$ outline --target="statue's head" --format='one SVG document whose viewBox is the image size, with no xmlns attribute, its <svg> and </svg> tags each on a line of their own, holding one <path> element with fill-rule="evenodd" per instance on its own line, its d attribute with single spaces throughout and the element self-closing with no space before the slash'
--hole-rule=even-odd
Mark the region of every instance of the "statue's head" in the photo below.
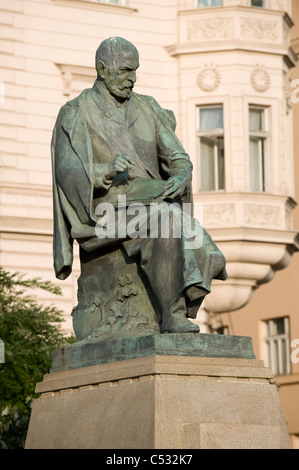
<svg viewBox="0 0 299 470">
<path fill-rule="evenodd" d="M 112 37 L 103 41 L 97 49 L 95 63 L 98 76 L 98 80 L 102 80 L 110 93 L 118 100 L 125 100 L 130 98 L 136 79 L 136 71 L 139 66 L 139 55 L 135 46 L 125 39 L 118 37 Z"/>
</svg>

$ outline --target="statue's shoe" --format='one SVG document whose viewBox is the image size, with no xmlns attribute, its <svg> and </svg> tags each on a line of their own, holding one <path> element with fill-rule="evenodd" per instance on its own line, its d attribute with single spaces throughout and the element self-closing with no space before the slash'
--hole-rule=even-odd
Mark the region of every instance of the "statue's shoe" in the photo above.
<svg viewBox="0 0 299 470">
<path fill-rule="evenodd" d="M 186 319 L 185 321 L 177 322 L 172 321 L 167 323 L 164 328 L 163 322 L 162 324 L 163 332 L 166 333 L 199 333 L 200 330 L 198 325 L 195 324 L 191 322 Z"/>
</svg>

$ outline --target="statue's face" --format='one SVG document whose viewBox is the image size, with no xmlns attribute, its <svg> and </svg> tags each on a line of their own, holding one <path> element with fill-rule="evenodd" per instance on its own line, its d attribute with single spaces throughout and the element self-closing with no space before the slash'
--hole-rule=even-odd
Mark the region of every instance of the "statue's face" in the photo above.
<svg viewBox="0 0 299 470">
<path fill-rule="evenodd" d="M 136 79 L 136 71 L 139 66 L 139 57 L 137 52 L 133 50 L 127 50 L 121 49 L 115 52 L 113 60 L 110 59 L 109 63 L 102 68 L 102 73 L 100 73 L 106 87 L 113 96 L 124 100 L 130 98 Z"/>
</svg>

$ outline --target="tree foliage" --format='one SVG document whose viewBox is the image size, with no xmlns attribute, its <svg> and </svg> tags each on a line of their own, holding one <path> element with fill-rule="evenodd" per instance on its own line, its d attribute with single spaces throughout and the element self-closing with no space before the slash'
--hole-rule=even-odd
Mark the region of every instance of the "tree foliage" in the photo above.
<svg viewBox="0 0 299 470">
<path fill-rule="evenodd" d="M 36 396 L 34 392 L 36 383 L 42 380 L 44 374 L 49 372 L 51 365 L 52 352 L 66 344 L 73 341 L 73 337 L 67 338 L 60 327 L 63 320 L 62 313 L 53 305 L 40 305 L 31 290 L 42 289 L 53 294 L 61 295 L 60 289 L 49 282 L 38 278 L 28 279 L 18 273 L 9 273 L 0 267 L 0 339 L 4 341 L 5 353 L 5 362 L 0 364 L 0 448 L 19 448 L 24 446 L 32 402 Z"/>
</svg>

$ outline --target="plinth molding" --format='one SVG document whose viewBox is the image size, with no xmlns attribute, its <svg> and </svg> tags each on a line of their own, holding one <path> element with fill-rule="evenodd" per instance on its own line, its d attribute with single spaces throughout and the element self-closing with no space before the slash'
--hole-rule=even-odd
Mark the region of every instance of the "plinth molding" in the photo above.
<svg viewBox="0 0 299 470">
<path fill-rule="evenodd" d="M 46 376 L 35 390 L 42 395 L 34 403 L 26 443 L 26 449 L 185 449 L 290 448 L 290 443 L 279 401 L 276 385 L 271 384 L 272 372 L 261 361 L 254 359 L 170 356 L 149 356 L 52 373 Z"/>
</svg>

